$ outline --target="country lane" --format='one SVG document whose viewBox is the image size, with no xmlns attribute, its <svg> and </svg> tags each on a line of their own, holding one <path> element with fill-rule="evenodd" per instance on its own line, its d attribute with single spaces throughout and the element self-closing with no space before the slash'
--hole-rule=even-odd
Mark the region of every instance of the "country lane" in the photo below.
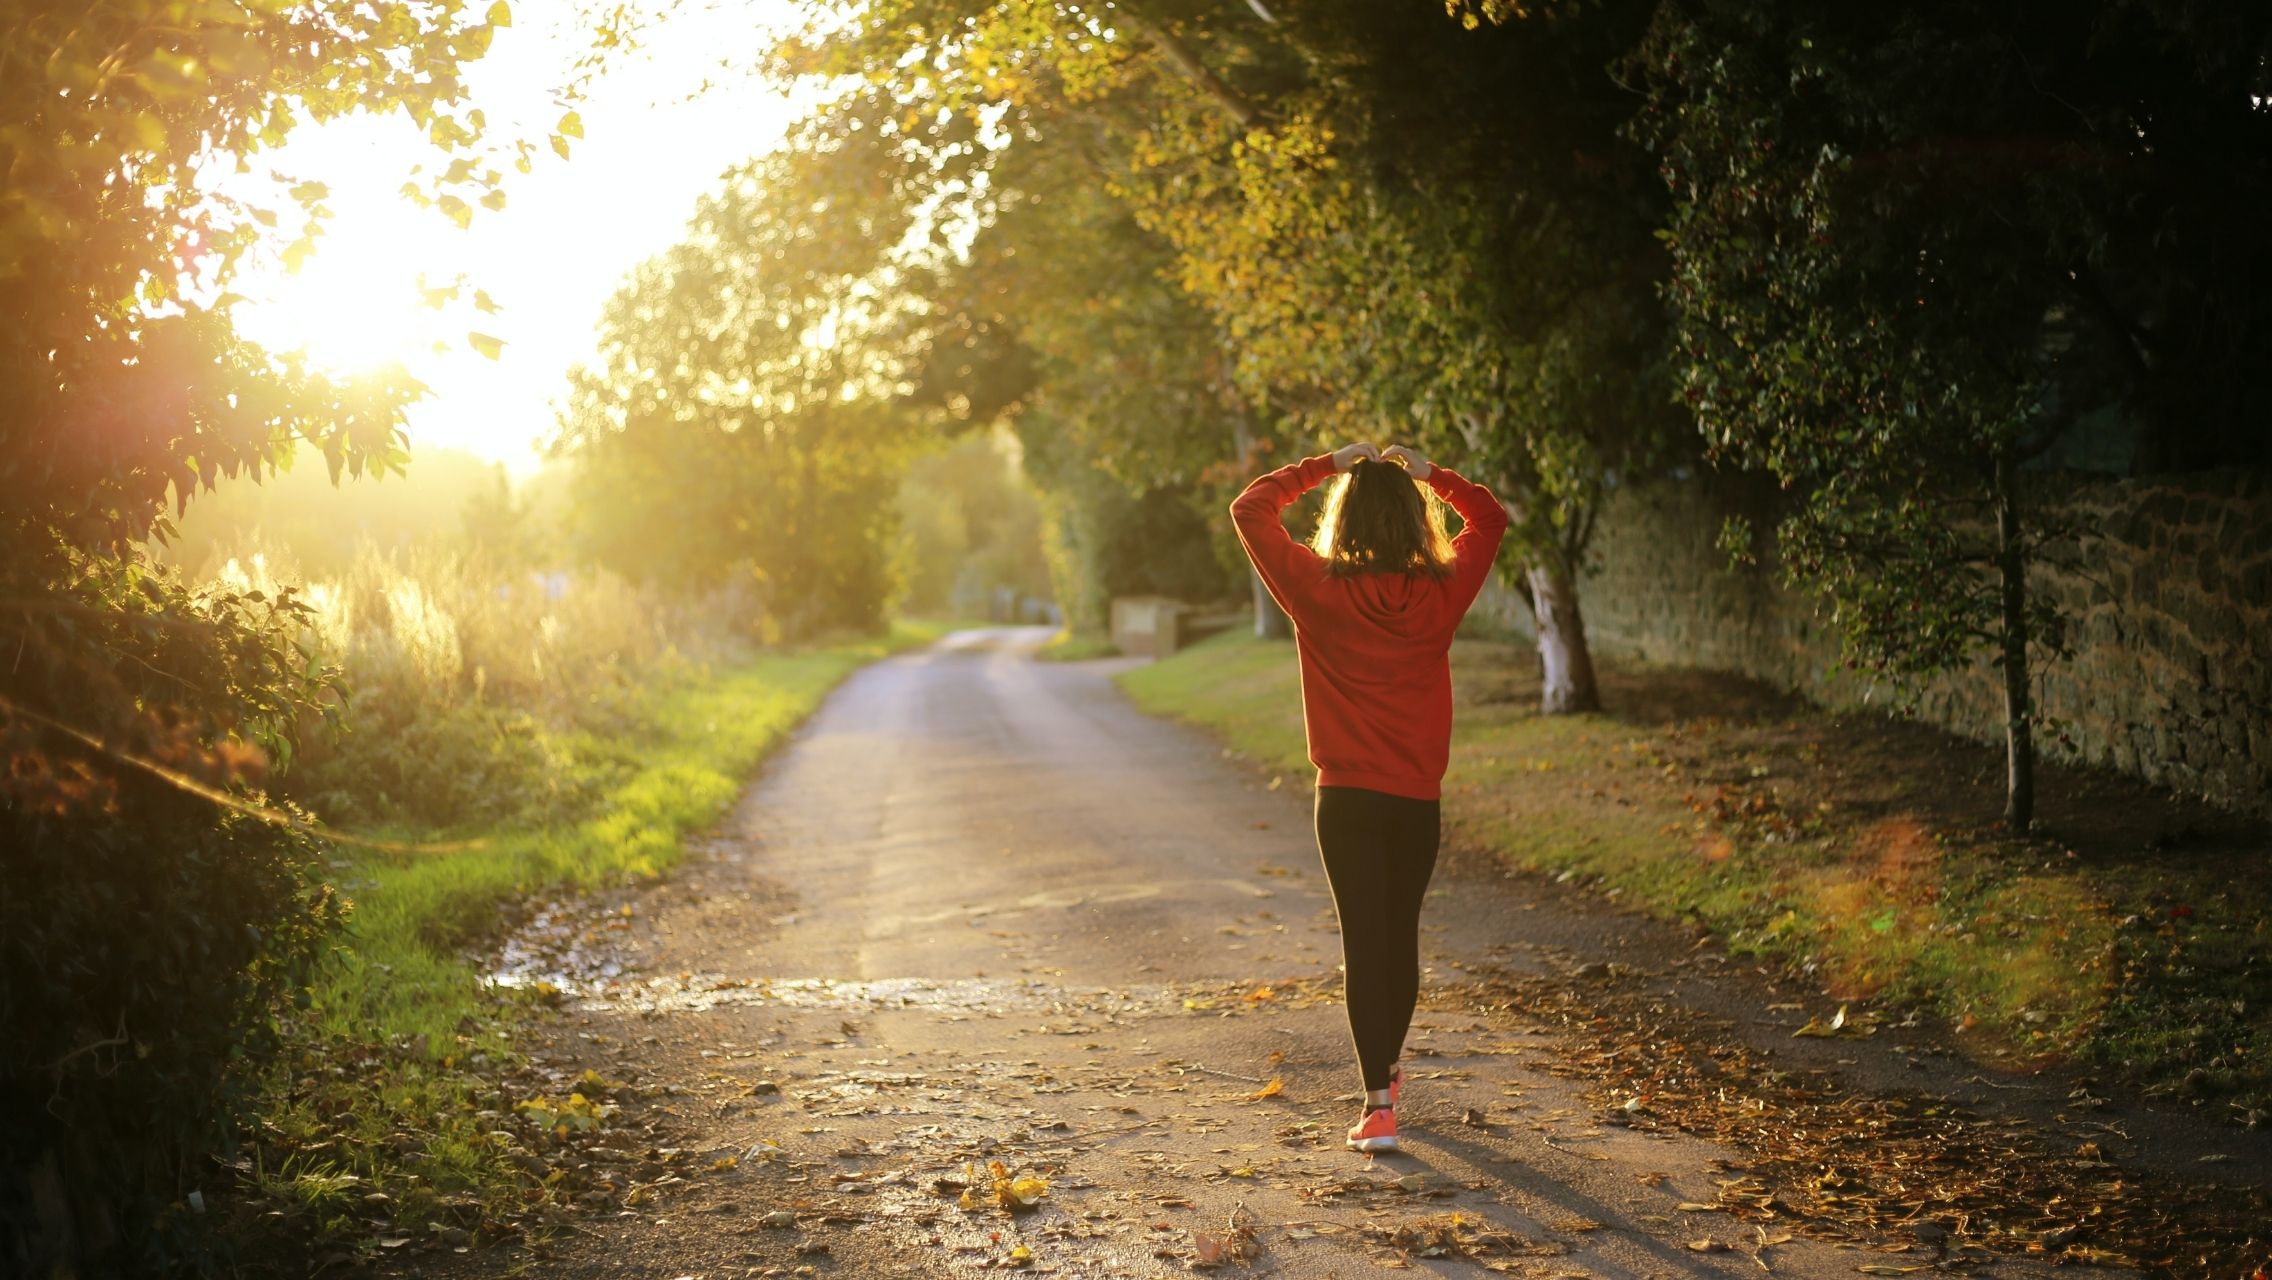
<svg viewBox="0 0 2272 1280">
<path fill-rule="evenodd" d="M 752 783 L 731 817 L 668 883 L 625 898 L 614 928 L 587 930 L 561 980 L 570 993 L 537 1058 L 566 1087 L 588 1069 L 620 1089 L 615 1137 L 556 1162 L 577 1172 L 587 1209 L 544 1245 L 461 1254 L 438 1272 L 576 1277 L 961 1276 L 1009 1268 L 1076 1277 L 1251 1273 L 1306 1280 L 1408 1268 L 1448 1275 L 1849 1277 L 1874 1264 L 1918 1270 L 1945 1258 L 1933 1231 L 1810 1227 L 1746 1179 L 1746 1153 L 1618 1106 L 1579 1062 L 1595 1051 L 1534 1010 L 1542 981 L 1564 991 L 1616 984 L 1676 1001 L 1717 982 L 1664 927 L 1585 907 L 1470 856 L 1446 856 L 1425 909 L 1423 1000 L 1408 1046 L 1403 1152 L 1372 1161 L 1341 1148 L 1359 1090 L 1338 996 L 1338 939 L 1299 777 L 1275 786 L 1192 730 L 1138 714 L 1109 680 L 1124 661 L 1049 663 L 1033 658 L 1046 629 L 969 630 L 853 675 Z M 1775 1031 L 1792 1064 L 1874 1070 L 1844 1045 L 1795 1044 Z M 2049 1269 L 1960 1256 L 1985 1275 Z"/>
</svg>

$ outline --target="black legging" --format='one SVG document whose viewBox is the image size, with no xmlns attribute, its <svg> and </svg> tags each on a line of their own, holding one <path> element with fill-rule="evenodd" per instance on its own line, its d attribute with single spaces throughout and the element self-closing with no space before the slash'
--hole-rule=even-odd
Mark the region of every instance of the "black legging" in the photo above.
<svg viewBox="0 0 2272 1280">
<path fill-rule="evenodd" d="M 1316 789 L 1315 829 L 1341 929 L 1347 1013 L 1366 1090 L 1386 1089 L 1415 1008 L 1419 982 L 1418 917 L 1438 853 L 1440 806 L 1438 801 L 1413 799 L 1360 788 L 1327 786 Z"/>
</svg>

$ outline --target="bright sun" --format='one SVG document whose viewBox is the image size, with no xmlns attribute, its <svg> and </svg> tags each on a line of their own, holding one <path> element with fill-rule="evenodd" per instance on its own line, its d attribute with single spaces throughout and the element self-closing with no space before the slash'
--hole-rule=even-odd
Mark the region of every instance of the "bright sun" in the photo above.
<svg viewBox="0 0 2272 1280">
<path fill-rule="evenodd" d="M 247 299 L 237 310 L 239 331 L 270 350 L 303 352 L 319 369 L 347 375 L 396 364 L 416 367 L 432 360 L 434 344 L 450 340 L 447 315 L 425 305 L 419 281 L 446 282 L 462 265 L 468 245 L 440 215 L 411 205 L 398 191 L 406 172 L 417 160 L 414 137 L 400 120 L 340 120 L 296 146 L 291 158 L 296 172 L 320 173 L 332 192 L 325 202 L 335 211 L 313 253 L 297 274 L 263 262 L 237 284 Z"/>
<path fill-rule="evenodd" d="M 508 174 L 506 208 L 477 211 L 469 230 L 404 199 L 401 188 L 416 166 L 434 166 L 438 154 L 404 117 L 346 118 L 304 128 L 256 165 L 327 185 L 334 217 L 300 272 L 288 273 L 272 258 L 249 266 L 231 287 L 247 299 L 235 311 L 240 333 L 274 352 L 299 351 L 323 371 L 350 375 L 400 363 L 431 392 L 408 411 L 412 447 L 459 446 L 523 470 L 533 468 L 568 368 L 592 355 L 595 319 L 629 269 L 679 239 L 697 197 L 715 186 L 721 171 L 777 144 L 797 107 L 781 89 L 754 81 L 726 82 L 689 94 L 715 72 L 722 51 L 751 49 L 769 24 L 787 25 L 796 15 L 786 0 L 743 0 L 706 9 L 692 6 L 651 30 L 639 54 L 611 70 L 579 105 L 588 133 L 565 163 L 543 150 L 532 174 Z M 549 21 L 531 19 L 505 31 L 469 79 L 500 137 L 541 137 L 564 108 L 555 90 L 590 37 L 573 23 L 578 6 L 561 5 Z M 424 291 L 462 281 L 464 293 L 438 310 Z M 290 204 L 264 188 L 257 191 L 292 222 Z M 495 299 L 494 314 L 475 309 L 475 288 Z M 501 346 L 478 351 L 473 332 L 493 337 Z"/>
</svg>

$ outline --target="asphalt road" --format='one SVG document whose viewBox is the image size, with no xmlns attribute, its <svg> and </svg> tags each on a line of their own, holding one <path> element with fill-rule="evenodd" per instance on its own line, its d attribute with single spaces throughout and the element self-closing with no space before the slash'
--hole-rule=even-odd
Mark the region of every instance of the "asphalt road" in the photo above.
<svg viewBox="0 0 2272 1280">
<path fill-rule="evenodd" d="M 972 631 L 861 671 L 837 691 L 751 787 L 729 822 L 672 883 L 636 898 L 586 963 L 610 974 L 583 985 L 543 1054 L 564 1080 L 587 1067 L 637 1084 L 641 1100 L 625 1109 L 644 1195 L 604 1202 L 535 1260 L 530 1273 L 561 1276 L 962 1275 L 1008 1267 L 1077 1276 L 1183 1275 L 1222 1250 L 1225 1274 L 1352 1278 L 1399 1264 L 1463 1276 L 1484 1267 L 1527 1276 L 1841 1276 L 1872 1262 L 1917 1266 L 1931 1257 L 1873 1255 L 1904 1240 L 1785 1239 L 1707 1210 L 1742 1155 L 1687 1134 L 1653 1135 L 1625 1127 L 1566 1070 L 1560 1033 L 1472 994 L 1489 971 L 1567 971 L 1577 945 L 1645 967 L 1691 941 L 1455 856 L 1437 877 L 1424 918 L 1425 994 L 1408 1047 L 1403 1153 L 1374 1160 L 1341 1149 L 1359 1087 L 1337 995 L 1338 940 L 1299 779 L 1277 788 L 1190 729 L 1141 716 L 1109 681 L 1120 664 L 1035 662 L 1044 630 Z M 961 1182 L 988 1196 L 987 1161 L 1041 1173 L 1049 1190 L 1031 1213 L 957 1207 Z M 529 1258 L 500 1250 L 459 1265 L 500 1272 Z M 1470 1258 L 1424 1256 L 1446 1240 Z"/>
</svg>

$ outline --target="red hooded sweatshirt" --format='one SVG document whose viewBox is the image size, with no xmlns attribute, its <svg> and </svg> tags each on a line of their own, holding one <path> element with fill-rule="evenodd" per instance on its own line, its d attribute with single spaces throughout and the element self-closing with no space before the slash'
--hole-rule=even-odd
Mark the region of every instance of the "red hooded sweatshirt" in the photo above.
<svg viewBox="0 0 2272 1280">
<path fill-rule="evenodd" d="M 1280 521 L 1283 510 L 1337 471 L 1331 456 L 1319 454 L 1256 478 L 1229 508 L 1242 544 L 1271 594 L 1295 626 L 1309 756 L 1319 770 L 1318 785 L 1363 788 L 1416 799 L 1436 800 L 1448 761 L 1452 707 L 1448 651 L 1455 629 L 1484 583 L 1508 523 L 1506 511 L 1489 490 L 1437 465 L 1422 482 L 1444 498 L 1465 522 L 1453 543 L 1454 567 L 1446 578 L 1396 571 L 1328 577 L 1325 559 L 1290 535 Z"/>
</svg>

